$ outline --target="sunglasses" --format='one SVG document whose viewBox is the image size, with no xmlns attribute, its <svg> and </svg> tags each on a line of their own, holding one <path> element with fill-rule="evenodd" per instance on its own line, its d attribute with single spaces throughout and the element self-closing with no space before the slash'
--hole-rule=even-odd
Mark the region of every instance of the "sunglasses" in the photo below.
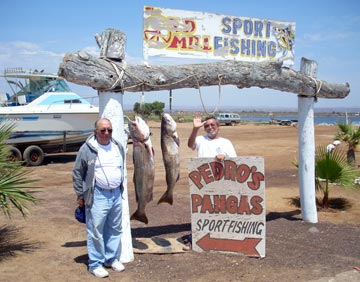
<svg viewBox="0 0 360 282">
<path fill-rule="evenodd" d="M 106 131 L 110 134 L 111 134 L 113 130 L 111 129 L 102 129 L 98 131 L 102 134 L 105 134 L 106 132 Z"/>
</svg>

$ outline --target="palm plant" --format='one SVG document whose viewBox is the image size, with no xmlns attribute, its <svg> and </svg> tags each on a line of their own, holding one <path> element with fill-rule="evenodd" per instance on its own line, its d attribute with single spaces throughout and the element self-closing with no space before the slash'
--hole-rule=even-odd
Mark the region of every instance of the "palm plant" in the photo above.
<svg viewBox="0 0 360 282">
<path fill-rule="evenodd" d="M 22 215 L 24 218 L 30 212 L 26 203 L 37 203 L 40 199 L 34 196 L 37 187 L 34 187 L 30 184 L 38 180 L 32 180 L 27 178 L 29 171 L 26 171 L 21 162 L 13 162 L 8 160 L 11 154 L 9 147 L 5 142 L 8 138 L 13 127 L 12 125 L 0 123 L 0 208 L 8 218 L 11 218 L 13 208 L 17 209 Z"/>
<path fill-rule="evenodd" d="M 348 163 L 345 153 L 337 148 L 331 152 L 326 151 L 326 146 L 323 145 L 316 148 L 315 157 L 315 185 L 316 189 L 323 192 L 322 208 L 329 208 L 329 195 L 330 191 L 331 183 L 335 183 L 340 185 L 345 188 L 359 188 L 354 182 L 357 177 L 359 177 L 359 171 L 352 166 L 352 165 Z"/>
<path fill-rule="evenodd" d="M 347 159 L 349 163 L 355 166 L 356 162 L 355 153 L 355 149 L 358 144 L 359 144 L 360 138 L 360 127 L 356 126 L 351 122 L 349 123 L 338 123 L 338 126 L 340 131 L 336 134 L 335 139 L 343 141 L 347 143 L 348 145 L 347 155 Z"/>
</svg>

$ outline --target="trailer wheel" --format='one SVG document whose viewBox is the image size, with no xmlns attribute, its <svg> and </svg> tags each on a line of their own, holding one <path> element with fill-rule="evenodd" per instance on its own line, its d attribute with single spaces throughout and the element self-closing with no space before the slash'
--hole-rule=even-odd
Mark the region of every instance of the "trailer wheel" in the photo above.
<svg viewBox="0 0 360 282">
<path fill-rule="evenodd" d="M 23 157 L 26 166 L 38 166 L 43 163 L 44 157 L 44 153 L 42 149 L 38 146 L 34 145 L 31 145 L 24 150 Z"/>
<path fill-rule="evenodd" d="M 19 149 L 15 147 L 10 147 L 9 152 L 10 150 L 10 155 L 8 156 L 8 160 L 11 162 L 17 162 L 22 161 L 22 155 Z"/>
</svg>

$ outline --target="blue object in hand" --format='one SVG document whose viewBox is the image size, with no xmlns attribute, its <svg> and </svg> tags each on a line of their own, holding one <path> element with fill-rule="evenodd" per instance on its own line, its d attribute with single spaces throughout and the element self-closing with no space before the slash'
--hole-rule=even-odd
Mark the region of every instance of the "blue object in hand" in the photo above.
<svg viewBox="0 0 360 282">
<path fill-rule="evenodd" d="M 78 206 L 75 210 L 75 218 L 81 223 L 86 223 L 85 206 L 82 207 Z"/>
</svg>

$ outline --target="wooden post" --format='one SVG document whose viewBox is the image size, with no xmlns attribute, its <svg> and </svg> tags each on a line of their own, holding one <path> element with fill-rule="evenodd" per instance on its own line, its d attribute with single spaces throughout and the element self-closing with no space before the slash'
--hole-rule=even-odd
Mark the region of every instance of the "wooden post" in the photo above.
<svg viewBox="0 0 360 282">
<path fill-rule="evenodd" d="M 123 96 L 121 93 L 105 92 L 99 92 L 99 116 L 108 118 L 111 121 L 113 129 L 113 138 L 117 140 L 122 143 L 123 147 L 127 150 L 127 137 L 124 130 L 124 118 L 122 106 L 123 102 Z M 122 226 L 123 234 L 121 244 L 121 254 L 120 261 L 124 263 L 130 262 L 134 260 L 134 255 L 133 253 L 132 242 L 130 220 L 130 216 L 128 199 L 127 178 L 127 171 L 125 165 L 124 172 L 124 186 L 122 206 L 123 207 L 122 214 Z M 125 161 L 126 164 L 126 158 Z"/>
<path fill-rule="evenodd" d="M 299 184 L 301 208 L 303 221 L 307 222 L 316 223 L 318 222 L 316 205 L 315 180 L 315 149 L 314 126 L 314 109 L 313 109 L 315 97 L 309 97 L 298 95 L 298 103 L 299 119 L 298 124 L 299 136 L 298 140 L 299 158 Z M 317 70 L 317 62 L 302 58 L 301 62 L 300 71 L 302 74 L 316 78 Z M 315 96 L 317 90 L 313 91 Z"/>
<path fill-rule="evenodd" d="M 116 60 L 124 60 L 125 56 L 126 36 L 123 32 L 113 29 L 107 29 L 100 35 L 96 34 L 95 37 L 97 43 L 100 48 L 100 57 L 102 58 L 106 58 Z"/>
</svg>

